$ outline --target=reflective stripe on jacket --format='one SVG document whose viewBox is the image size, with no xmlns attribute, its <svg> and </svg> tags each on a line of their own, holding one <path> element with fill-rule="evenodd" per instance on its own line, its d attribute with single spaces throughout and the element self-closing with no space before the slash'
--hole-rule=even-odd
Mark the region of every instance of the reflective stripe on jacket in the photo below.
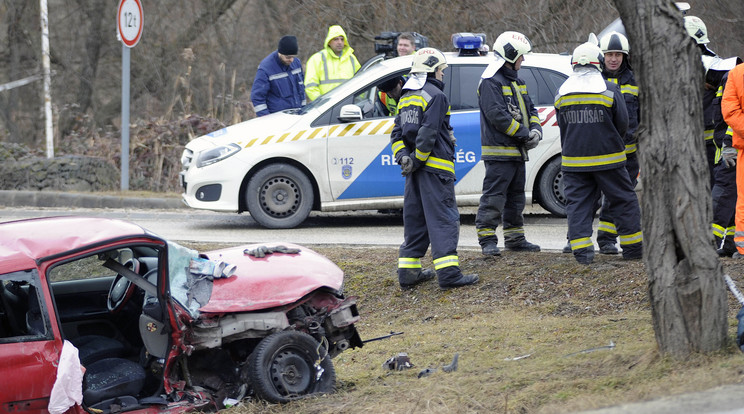
<svg viewBox="0 0 744 414">
<path fill-rule="evenodd" d="M 421 165 L 426 170 L 437 173 L 454 176 L 454 146 L 450 139 L 450 105 L 447 97 L 442 91 L 443 84 L 435 79 L 429 77 L 421 90 L 404 90 L 398 105 L 398 113 L 391 136 L 391 146 L 393 154 L 398 163 L 403 156 L 410 156 L 414 161 L 415 165 Z"/>
<path fill-rule="evenodd" d="M 528 94 L 525 82 L 517 77 L 517 71 L 502 66 L 492 77 L 481 80 L 478 90 L 481 124 L 481 156 L 482 160 L 522 161 L 522 154 L 519 147 L 524 145 L 529 138 L 530 130 L 542 131 L 537 111 Z M 519 111 L 520 121 L 516 120 L 510 109 L 515 112 Z"/>
<path fill-rule="evenodd" d="M 346 80 L 352 77 L 362 67 L 353 53 L 354 49 L 349 46 L 346 35 L 341 26 L 335 25 L 329 28 L 327 36 L 325 40 L 324 49 L 312 55 L 308 60 L 306 65 L 305 86 L 305 90 L 309 100 L 314 100 L 338 86 Z M 329 41 L 341 35 L 344 40 L 344 48 L 340 56 L 336 55 L 330 47 Z"/>
<path fill-rule="evenodd" d="M 624 166 L 626 159 L 624 138 L 628 125 L 628 116 L 624 99 L 616 99 L 622 96 L 619 86 L 606 80 L 607 90 L 600 93 L 588 93 L 576 92 L 556 97 L 555 104 L 560 131 L 562 148 L 562 170 L 576 172 L 604 170 Z"/>
<path fill-rule="evenodd" d="M 603 76 L 609 81 L 618 85 L 625 101 L 628 114 L 628 128 L 624 138 L 625 144 L 625 150 L 626 154 L 634 154 L 637 150 L 637 140 L 636 133 L 639 123 L 640 116 L 639 89 L 633 73 L 631 69 L 626 67 L 619 73 L 614 76 L 603 72 Z"/>
</svg>

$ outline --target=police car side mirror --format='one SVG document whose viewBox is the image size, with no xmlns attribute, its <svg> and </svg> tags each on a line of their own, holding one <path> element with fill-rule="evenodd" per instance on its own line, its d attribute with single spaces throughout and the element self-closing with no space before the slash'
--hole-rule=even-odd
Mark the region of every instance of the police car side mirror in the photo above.
<svg viewBox="0 0 744 414">
<path fill-rule="evenodd" d="M 356 105 L 352 104 L 348 104 L 341 107 L 340 113 L 337 119 L 341 122 L 348 122 L 359 121 L 363 119 L 362 109 Z"/>
</svg>

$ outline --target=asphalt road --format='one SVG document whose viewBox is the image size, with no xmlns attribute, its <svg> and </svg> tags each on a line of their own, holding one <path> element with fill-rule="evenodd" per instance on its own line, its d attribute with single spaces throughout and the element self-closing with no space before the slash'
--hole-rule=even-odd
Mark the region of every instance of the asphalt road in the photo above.
<svg viewBox="0 0 744 414">
<path fill-rule="evenodd" d="M 0 207 L 0 222 L 33 217 L 67 215 L 83 215 L 122 219 L 134 222 L 164 238 L 182 241 L 239 243 L 286 242 L 301 244 L 398 246 L 403 241 L 402 218 L 395 214 L 383 214 L 376 211 L 362 211 L 335 213 L 313 212 L 307 221 L 296 229 L 267 229 L 260 226 L 247 214 L 220 213 L 187 209 L 101 208 L 17 207 Z M 525 215 L 525 232 L 529 241 L 539 244 L 545 250 L 560 250 L 566 244 L 566 219 L 553 217 L 538 207 L 528 209 Z M 462 209 L 459 248 L 478 248 L 474 219 L 474 210 Z M 504 245 L 500 227 L 497 231 L 501 245 Z"/>
</svg>

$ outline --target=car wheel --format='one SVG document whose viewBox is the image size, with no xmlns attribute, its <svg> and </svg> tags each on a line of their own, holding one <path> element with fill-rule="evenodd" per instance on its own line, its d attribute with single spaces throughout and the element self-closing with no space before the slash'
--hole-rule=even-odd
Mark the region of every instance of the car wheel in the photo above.
<svg viewBox="0 0 744 414">
<path fill-rule="evenodd" d="M 287 164 L 273 164 L 259 170 L 249 181 L 246 192 L 245 199 L 251 217 L 262 226 L 269 228 L 292 228 L 297 226 L 305 220 L 311 211 L 313 203 L 313 191 L 311 183 L 307 176 L 297 168 Z"/>
<path fill-rule="evenodd" d="M 566 201 L 563 182 L 563 174 L 561 170 L 561 157 L 556 157 L 549 162 L 544 168 L 539 181 L 539 204 L 551 213 L 560 217 L 566 217 Z"/>
<path fill-rule="evenodd" d="M 316 393 L 330 393 L 334 391 L 335 383 L 335 371 L 327 350 L 308 334 L 296 331 L 283 331 L 271 335 L 261 340 L 249 358 L 249 378 L 255 394 L 262 399 L 274 403 L 283 403 Z"/>
</svg>

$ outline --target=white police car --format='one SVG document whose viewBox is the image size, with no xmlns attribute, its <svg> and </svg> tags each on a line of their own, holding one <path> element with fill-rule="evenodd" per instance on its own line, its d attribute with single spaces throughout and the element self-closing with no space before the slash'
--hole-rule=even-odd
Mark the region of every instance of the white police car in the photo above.
<svg viewBox="0 0 744 414">
<path fill-rule="evenodd" d="M 181 181 L 185 203 L 193 208 L 230 212 L 248 212 L 261 225 L 271 228 L 292 228 L 302 223 L 312 210 L 330 211 L 402 208 L 404 180 L 392 156 L 389 138 L 395 118 L 382 115 L 375 110 L 376 85 L 393 77 L 408 74 L 412 61 L 411 55 L 382 61 L 369 67 L 338 87 L 302 108 L 275 113 L 240 123 L 197 138 L 187 144 L 182 157 Z M 556 91 L 571 72 L 569 55 L 531 53 L 526 55 L 518 76 L 525 80 L 530 95 L 538 110 L 543 129 L 543 139 L 537 148 L 530 151 L 527 165 L 526 194 L 528 203 L 537 202 L 553 214 L 565 216 L 560 167 L 560 138 L 553 103 Z M 485 169 L 481 161 L 480 124 L 477 89 L 481 73 L 494 58 L 493 54 L 464 56 L 454 53 L 445 53 L 449 67 L 445 70 L 445 91 L 451 103 L 451 121 L 457 141 L 455 159 L 456 193 L 459 206 L 478 206 Z"/>
</svg>

